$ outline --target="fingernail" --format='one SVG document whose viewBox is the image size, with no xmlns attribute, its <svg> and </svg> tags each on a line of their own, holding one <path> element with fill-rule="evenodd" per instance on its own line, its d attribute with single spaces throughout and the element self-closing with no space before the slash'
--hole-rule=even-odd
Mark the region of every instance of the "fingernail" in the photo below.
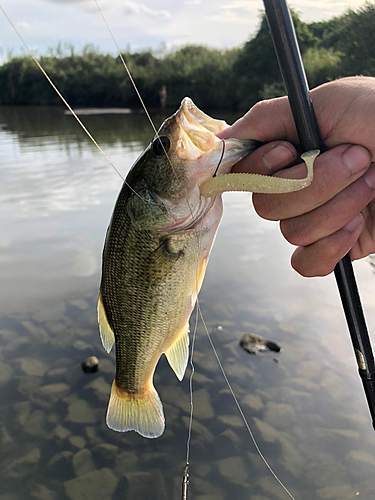
<svg viewBox="0 0 375 500">
<path fill-rule="evenodd" d="M 292 162 L 294 159 L 294 155 L 290 149 L 283 145 L 279 145 L 267 152 L 263 157 L 263 163 L 268 169 L 272 169 L 281 165 L 285 166 L 288 163 Z"/>
<path fill-rule="evenodd" d="M 370 161 L 370 153 L 364 148 L 360 146 L 354 145 L 346 150 L 343 154 L 343 160 L 349 168 L 353 175 L 356 174 L 367 167 Z"/>
<path fill-rule="evenodd" d="M 375 189 L 375 170 L 374 166 L 371 166 L 369 170 L 365 173 L 363 177 L 366 183 L 371 189 Z"/>
<path fill-rule="evenodd" d="M 221 139 L 228 139 L 232 137 L 232 132 L 233 134 L 232 127 L 233 126 L 228 126 L 227 128 L 217 134 L 217 137 Z"/>
<path fill-rule="evenodd" d="M 362 213 L 360 213 L 348 223 L 343 228 L 352 233 L 355 232 L 355 231 L 362 222 L 363 221 L 363 217 Z"/>
</svg>

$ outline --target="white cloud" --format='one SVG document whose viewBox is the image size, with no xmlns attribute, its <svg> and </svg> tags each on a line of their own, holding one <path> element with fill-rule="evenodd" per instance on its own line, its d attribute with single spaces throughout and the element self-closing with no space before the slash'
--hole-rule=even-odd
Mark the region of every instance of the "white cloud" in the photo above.
<svg viewBox="0 0 375 500">
<path fill-rule="evenodd" d="M 15 25 L 18 31 L 25 31 L 30 30 L 31 27 L 29 23 L 25 22 L 17 22 Z"/>
<path fill-rule="evenodd" d="M 254 11 L 254 8 L 258 8 L 262 7 L 262 6 L 259 1 L 255 0 L 250 1 L 248 0 L 238 0 L 219 6 L 223 9 L 228 9 L 232 10 L 239 9 L 243 9 L 252 12 Z"/>
<path fill-rule="evenodd" d="M 245 24 L 249 25 L 249 18 L 247 17 L 238 15 L 233 12 L 228 11 L 223 14 L 216 14 L 212 16 L 210 16 L 210 20 L 214 21 L 215 22 L 227 24 L 229 23 L 236 24 Z"/>
<path fill-rule="evenodd" d="M 138 15 L 150 17 L 154 18 L 157 17 L 169 18 L 172 17 L 170 12 L 165 10 L 158 10 L 152 9 L 143 4 L 131 2 L 123 2 L 123 13 L 126 15 Z"/>
<path fill-rule="evenodd" d="M 87 2 L 89 0 L 46 0 L 49 1 L 51 3 L 57 3 L 61 4 L 63 3 L 70 4 L 77 3 L 75 4 Z"/>
</svg>

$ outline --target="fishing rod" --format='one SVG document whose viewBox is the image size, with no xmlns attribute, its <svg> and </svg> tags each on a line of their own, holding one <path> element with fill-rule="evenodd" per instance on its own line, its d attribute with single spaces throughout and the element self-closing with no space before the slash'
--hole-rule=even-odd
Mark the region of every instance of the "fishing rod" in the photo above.
<svg viewBox="0 0 375 500">
<path fill-rule="evenodd" d="M 302 150 L 307 151 L 314 149 L 319 149 L 323 151 L 327 149 L 322 143 L 312 103 L 310 98 L 308 85 L 289 9 L 285 0 L 263 0 L 267 19 L 282 76 L 287 93 Z M 346 254 L 336 266 L 334 272 L 355 354 L 360 376 L 362 380 L 372 420 L 373 427 L 375 430 L 375 367 L 373 354 L 350 256 Z"/>
</svg>

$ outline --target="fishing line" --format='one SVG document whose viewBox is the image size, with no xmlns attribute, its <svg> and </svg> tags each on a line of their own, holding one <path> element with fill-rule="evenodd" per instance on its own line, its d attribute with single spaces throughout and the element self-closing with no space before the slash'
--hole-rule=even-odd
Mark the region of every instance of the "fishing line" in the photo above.
<svg viewBox="0 0 375 500">
<path fill-rule="evenodd" d="M 130 72 L 126 63 L 122 55 L 119 47 L 111 29 L 108 24 L 104 15 L 97 1 L 98 0 L 94 0 L 94 1 L 109 32 L 116 47 L 119 56 L 126 71 L 131 82 L 138 97 L 145 112 L 146 116 L 147 116 L 156 135 L 158 136 L 158 133 L 151 117 L 148 112 L 143 100 Z M 167 154 L 162 143 L 161 144 L 166 154 Z"/>
<path fill-rule="evenodd" d="M 189 422 L 188 429 L 188 436 L 186 444 L 186 458 L 182 484 L 182 500 L 187 500 L 187 493 L 190 477 L 189 470 L 190 462 L 189 464 L 190 456 L 190 447 L 192 430 L 193 416 L 194 405 L 193 404 L 193 377 L 195 372 L 195 368 L 193 362 L 193 358 L 195 345 L 196 335 L 198 323 L 198 308 L 196 307 L 195 323 L 192 338 L 190 358 L 191 373 L 189 379 L 190 408 Z M 197 299 L 197 305 L 198 303 L 198 297 Z"/>
<path fill-rule="evenodd" d="M 190 404 L 190 411 L 188 431 L 188 436 L 186 450 L 187 450 L 186 457 L 186 464 L 189 465 L 190 451 L 190 446 L 192 429 L 193 415 L 193 408 L 194 410 L 193 401 L 193 377 L 195 372 L 195 368 L 193 362 L 193 358 L 195 345 L 196 335 L 198 323 L 198 307 L 196 309 L 195 323 L 192 338 L 190 358 L 191 373 L 189 379 Z M 198 297 L 197 299 L 197 306 L 198 306 Z"/>
<path fill-rule="evenodd" d="M 199 303 L 197 303 L 197 308 L 207 336 L 214 354 L 218 363 L 220 369 L 227 385 L 236 404 L 240 414 L 248 431 L 256 450 L 264 463 L 273 477 L 289 496 L 292 500 L 296 500 L 295 498 L 278 477 L 269 464 L 259 447 L 252 431 L 243 412 L 238 400 L 228 379 L 213 342 L 203 317 Z"/>
<path fill-rule="evenodd" d="M 168 154 L 160 138 L 157 130 L 151 117 L 143 100 L 134 80 L 128 67 L 124 59 L 119 46 L 107 21 L 101 9 L 97 0 L 94 0 L 100 14 L 107 28 L 114 43 L 121 61 L 133 87 L 139 99 L 145 113 L 156 136 L 159 140 L 161 146 L 172 169 L 177 178 L 177 174 Z M 188 204 L 192 216 L 193 214 L 191 207 Z"/>
<path fill-rule="evenodd" d="M 121 174 L 113 164 L 105 153 L 82 122 L 58 89 L 32 52 L 9 17 L 4 9 L 0 3 L 0 9 L 6 18 L 21 41 L 26 50 L 34 61 L 40 70 L 57 94 L 68 109 L 70 111 L 81 127 L 93 143 L 98 149 L 111 166 L 133 193 L 145 202 L 149 204 L 149 200 L 145 199 L 140 195 L 129 185 Z"/>
</svg>

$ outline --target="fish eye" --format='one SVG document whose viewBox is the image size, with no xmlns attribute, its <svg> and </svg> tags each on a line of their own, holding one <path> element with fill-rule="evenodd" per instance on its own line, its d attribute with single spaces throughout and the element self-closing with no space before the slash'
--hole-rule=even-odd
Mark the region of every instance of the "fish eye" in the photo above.
<svg viewBox="0 0 375 500">
<path fill-rule="evenodd" d="M 152 145 L 154 153 L 157 155 L 155 156 L 160 156 L 164 155 L 169 152 L 171 146 L 171 142 L 167 136 L 159 136 L 154 139 L 154 140 Z"/>
</svg>

